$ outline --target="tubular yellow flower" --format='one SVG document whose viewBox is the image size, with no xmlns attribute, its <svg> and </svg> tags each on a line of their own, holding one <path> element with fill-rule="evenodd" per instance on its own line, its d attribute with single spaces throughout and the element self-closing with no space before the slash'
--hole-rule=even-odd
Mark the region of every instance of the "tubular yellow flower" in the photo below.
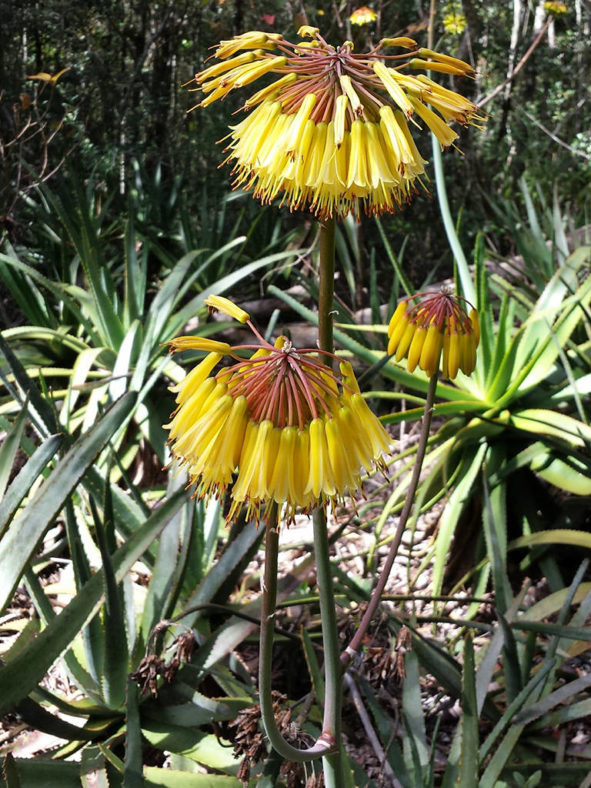
<svg viewBox="0 0 591 788">
<path fill-rule="evenodd" d="M 412 76 L 408 69 L 430 70 L 472 77 L 475 71 L 465 62 L 427 49 L 418 49 L 415 41 L 407 37 L 385 38 L 367 53 L 356 54 L 350 41 L 336 47 L 329 45 L 316 28 L 305 26 L 298 33 L 304 40 L 294 44 L 279 35 L 254 31 L 220 43 L 213 54 L 219 61 L 196 75 L 193 81 L 204 96 L 197 106 L 205 107 L 263 76 L 276 78 L 245 100 L 244 108 L 249 114 L 232 127 L 228 139 L 226 162 L 233 164 L 234 186 L 249 190 L 265 204 L 280 196 L 290 210 L 308 209 L 319 218 L 361 213 L 376 214 L 396 211 L 416 193 L 415 182 L 425 176 L 424 162 L 411 135 L 408 120 L 419 126 L 419 121 L 435 133 L 443 148 L 452 145 L 458 134 L 448 124 L 476 125 L 483 120 L 474 104 L 453 91 L 441 87 L 424 75 Z M 388 53 L 393 46 L 405 50 L 400 54 Z M 355 12 L 361 20 L 361 12 L 375 13 L 365 7 Z"/>
<path fill-rule="evenodd" d="M 406 357 L 408 371 L 413 372 L 418 365 L 430 378 L 437 372 L 440 362 L 443 378 L 455 379 L 459 369 L 468 376 L 473 372 L 476 362 L 476 352 L 480 336 L 478 314 L 474 308 L 467 312 L 468 302 L 452 293 L 448 288 L 442 287 L 440 292 L 423 292 L 401 300 L 390 321 L 388 328 L 388 355 L 394 355 L 397 362 Z"/>
<path fill-rule="evenodd" d="M 249 320 L 250 315 L 245 311 L 228 299 L 222 296 L 210 295 L 205 300 L 205 304 L 211 308 L 229 316 L 244 324 Z"/>
<path fill-rule="evenodd" d="M 175 387 L 177 407 L 168 426 L 172 452 L 186 469 L 199 497 L 219 496 L 229 491 L 231 501 L 229 520 L 245 504 L 249 515 L 259 520 L 262 505 L 274 501 L 283 508 L 288 523 L 298 509 L 305 511 L 339 501 L 346 495 L 354 495 L 361 486 L 361 474 L 375 467 L 384 468 L 383 455 L 388 452 L 390 443 L 387 433 L 361 396 L 351 365 L 341 361 L 338 373 L 324 361 L 334 356 L 314 349 L 295 349 L 285 337 L 279 337 L 273 346 L 260 336 L 244 311 L 225 299 L 210 297 L 205 302 L 240 320 L 243 315 L 259 343 L 231 346 L 226 343 L 184 336 L 170 343 L 173 351 L 196 347 L 208 351 L 208 355 Z M 232 362 L 213 375 L 215 368 L 225 355 Z"/>
</svg>

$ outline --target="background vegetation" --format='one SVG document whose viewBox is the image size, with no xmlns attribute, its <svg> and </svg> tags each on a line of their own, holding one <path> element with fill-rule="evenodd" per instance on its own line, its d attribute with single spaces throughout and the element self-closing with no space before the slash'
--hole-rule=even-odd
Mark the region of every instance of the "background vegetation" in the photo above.
<svg viewBox="0 0 591 788">
<path fill-rule="evenodd" d="M 213 291 L 253 302 L 259 324 L 270 333 L 277 322 L 313 321 L 308 294 L 315 295 L 315 223 L 231 191 L 219 141 L 241 99 L 190 113 L 195 97 L 183 86 L 202 66 L 213 43 L 249 29 L 280 30 L 291 36 L 304 21 L 319 26 L 330 42 L 352 37 L 359 48 L 383 35 L 409 34 L 425 44 L 429 6 L 421 0 L 374 3 L 379 20 L 368 28 L 350 28 L 353 3 L 228 1 L 0 2 L 0 320 L 2 324 L 0 384 L 0 708 L 3 718 L 4 785 L 45 785 L 298 786 L 317 778 L 269 757 L 257 726 L 254 672 L 259 583 L 257 559 L 260 533 L 243 521 L 226 531 L 219 507 L 194 503 L 167 464 L 165 423 L 173 403 L 167 388 L 185 369 L 164 354 L 162 344 L 185 328 L 210 335 L 226 326 L 207 322 L 202 299 Z M 589 549 L 591 343 L 588 212 L 591 151 L 589 4 L 577 0 L 547 25 L 542 2 L 443 2 L 437 11 L 438 48 L 475 63 L 480 77 L 460 87 L 490 113 L 486 129 L 462 131 L 460 150 L 443 155 L 449 201 L 462 247 L 470 259 L 483 332 L 477 375 L 441 385 L 419 506 L 439 516 L 406 580 L 405 597 L 386 609 L 360 670 L 347 678 L 351 785 L 587 785 L 591 749 L 588 648 L 591 580 L 582 552 Z M 401 427 L 419 417 L 427 380 L 382 361 L 386 337 L 377 327 L 404 289 L 455 276 L 469 293 L 466 269 L 455 265 L 435 196 L 420 195 L 400 215 L 342 223 L 338 240 L 338 343 L 367 373 L 373 403 L 401 440 L 388 487 L 374 484 L 368 505 L 340 519 L 335 540 L 366 534 L 358 578 L 334 566 L 343 626 L 368 594 L 378 555 L 403 500 L 416 445 Z M 321 684 L 317 600 L 305 543 L 282 582 L 276 682 L 286 715 L 313 731 L 320 718 L 315 696 Z M 27 728 L 58 738 L 43 741 L 27 761 L 17 734 Z M 442 20 L 451 11 L 466 15 L 462 33 L 447 33 Z M 359 309 L 368 307 L 373 330 L 358 331 Z M 539 43 L 513 80 L 502 85 L 537 39 Z M 295 641 L 302 679 L 294 683 L 293 657 Z M 428 566 L 429 586 L 416 590 Z M 432 159 L 426 135 L 422 153 Z"/>
</svg>

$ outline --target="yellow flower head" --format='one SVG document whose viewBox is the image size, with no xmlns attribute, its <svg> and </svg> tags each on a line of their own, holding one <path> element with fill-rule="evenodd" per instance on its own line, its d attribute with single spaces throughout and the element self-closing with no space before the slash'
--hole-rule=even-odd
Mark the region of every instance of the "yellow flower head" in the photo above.
<svg viewBox="0 0 591 788">
<path fill-rule="evenodd" d="M 356 9 L 349 17 L 351 23 L 358 26 L 363 26 L 372 23 L 377 19 L 377 15 L 375 11 L 367 6 L 363 6 Z"/>
<path fill-rule="evenodd" d="M 443 25 L 446 32 L 455 35 L 460 35 L 465 30 L 467 22 L 465 15 L 463 13 L 451 11 L 443 16 Z"/>
<path fill-rule="evenodd" d="M 560 17 L 566 15 L 568 11 L 566 4 L 562 2 L 558 2 L 550 0 L 550 1 L 544 3 L 544 9 L 549 16 Z"/>
<path fill-rule="evenodd" d="M 204 107 L 263 77 L 273 80 L 246 99 L 244 109 L 250 113 L 230 129 L 227 161 L 233 163 L 234 186 L 252 190 L 255 197 L 268 204 L 279 195 L 290 210 L 308 209 L 320 218 L 358 214 L 362 208 L 369 214 L 391 213 L 410 200 L 425 173 L 424 162 L 411 135 L 409 122 L 420 128 L 421 122 L 434 132 L 443 147 L 450 147 L 458 135 L 449 123 L 474 124 L 483 119 L 474 104 L 453 91 L 442 87 L 425 75 L 413 76 L 409 70 L 431 70 L 459 76 L 474 76 L 474 69 L 463 61 L 426 49 L 417 48 L 415 40 L 405 37 L 384 39 L 368 53 L 355 54 L 351 41 L 336 47 L 329 45 L 315 27 L 305 26 L 300 31 L 301 42 L 294 44 L 275 33 L 250 32 L 220 43 L 214 54 L 218 61 L 195 76 L 194 81 L 204 95 L 197 106 Z M 400 54 L 390 54 L 391 47 L 405 50 Z"/>
<path fill-rule="evenodd" d="M 468 301 L 452 293 L 448 288 L 442 287 L 440 292 L 423 292 L 400 301 L 390 321 L 388 329 L 388 355 L 394 355 L 397 362 L 406 357 L 408 371 L 413 372 L 418 365 L 430 378 L 439 370 L 440 357 L 443 378 L 454 379 L 459 369 L 468 376 L 475 368 L 477 348 L 480 336 L 478 314 L 474 308 L 467 312 Z"/>
<path fill-rule="evenodd" d="M 259 520 L 262 505 L 274 501 L 282 507 L 288 523 L 299 508 L 305 511 L 337 501 L 360 488 L 363 469 L 370 471 L 374 466 L 383 467 L 382 455 L 389 451 L 389 437 L 362 397 L 350 363 L 340 362 L 338 374 L 322 359 L 333 355 L 313 349 L 296 350 L 284 336 L 271 345 L 261 337 L 247 317 L 247 322 L 259 343 L 234 346 L 197 337 L 179 337 L 170 343 L 172 352 L 192 348 L 209 351 L 206 357 L 175 387 L 177 407 L 168 426 L 172 451 L 186 469 L 199 497 L 219 496 L 230 490 L 231 504 L 228 520 L 245 504 L 249 515 Z M 213 374 L 223 356 L 231 358 L 231 363 Z"/>
</svg>

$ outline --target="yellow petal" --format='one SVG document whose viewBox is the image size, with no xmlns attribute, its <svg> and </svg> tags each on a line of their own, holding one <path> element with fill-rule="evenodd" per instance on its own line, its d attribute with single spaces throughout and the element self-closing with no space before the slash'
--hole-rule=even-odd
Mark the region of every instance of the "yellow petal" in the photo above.
<svg viewBox="0 0 591 788">
<path fill-rule="evenodd" d="M 213 65 L 195 75 L 195 82 L 200 84 L 204 82 L 212 79 L 234 68 L 252 62 L 255 58 L 256 52 L 246 52 L 236 57 Z"/>
<path fill-rule="evenodd" d="M 472 309 L 469 314 L 474 334 L 475 347 L 478 347 L 480 338 L 480 332 L 479 317 L 478 312 L 474 309 Z"/>
<path fill-rule="evenodd" d="M 269 489 L 270 496 L 278 503 L 286 502 L 288 498 L 290 478 L 293 474 L 292 470 L 297 432 L 295 427 L 289 426 L 280 430 L 280 437 L 276 460 L 274 464 L 272 477 Z"/>
<path fill-rule="evenodd" d="M 427 333 L 427 329 L 423 326 L 419 326 L 414 333 L 408 352 L 407 368 L 409 372 L 413 372 L 419 361 Z"/>
<path fill-rule="evenodd" d="M 346 94 L 342 94 L 337 97 L 335 103 L 335 111 L 334 122 L 335 134 L 334 132 L 336 146 L 341 146 L 345 135 L 345 123 L 349 101 L 349 100 Z"/>
<path fill-rule="evenodd" d="M 412 116 L 413 107 L 404 91 L 397 82 L 393 75 L 393 70 L 388 68 L 380 61 L 376 61 L 373 65 L 373 69 L 376 75 L 380 80 L 394 102 L 404 113 L 408 117 Z"/>
<path fill-rule="evenodd" d="M 351 135 L 351 146 L 349 160 L 348 188 L 355 184 L 364 190 L 368 187 L 365 123 L 359 119 L 352 122 Z"/>
<path fill-rule="evenodd" d="M 448 148 L 458 136 L 457 132 L 450 128 L 439 116 L 417 99 L 411 97 L 411 102 L 418 115 L 422 118 L 429 128 L 435 135 L 443 148 Z"/>
<path fill-rule="evenodd" d="M 210 353 L 177 384 L 169 389 L 179 394 L 176 399 L 177 403 L 188 399 L 208 376 L 224 355 L 217 353 Z"/>
<path fill-rule="evenodd" d="M 389 322 L 388 329 L 388 335 L 390 339 L 394 336 L 396 328 L 400 323 L 407 310 L 407 301 L 400 301 L 397 306 Z"/>
<path fill-rule="evenodd" d="M 372 455 L 371 459 L 377 460 L 390 450 L 390 439 L 388 434 L 379 420 L 371 410 L 361 395 L 355 394 L 351 399 L 351 407 L 360 427 L 360 433 L 364 434 L 370 441 L 372 449 Z"/>
<path fill-rule="evenodd" d="M 244 101 L 244 107 L 251 107 L 256 105 L 265 100 L 275 96 L 281 89 L 297 81 L 297 74 L 293 73 L 289 73 L 283 77 L 273 82 L 269 85 L 261 89 Z"/>
<path fill-rule="evenodd" d="M 408 350 L 416 330 L 416 323 L 408 321 L 401 335 L 396 352 L 395 361 L 398 362 L 406 356 Z"/>
<path fill-rule="evenodd" d="M 416 41 L 411 38 L 407 37 L 397 37 L 393 38 L 385 38 L 380 41 L 381 46 L 388 46 L 401 47 L 407 49 L 414 49 L 417 45 Z"/>
<path fill-rule="evenodd" d="M 319 28 L 308 25 L 302 25 L 298 30 L 297 37 L 304 38 L 314 38 L 319 32 Z"/>
<path fill-rule="evenodd" d="M 316 95 L 313 93 L 308 93 L 305 97 L 297 112 L 293 115 L 288 137 L 286 144 L 286 152 L 290 153 L 297 149 L 303 134 L 305 125 L 316 103 Z"/>
<path fill-rule="evenodd" d="M 181 352 L 189 349 L 206 351 L 210 353 L 216 353 L 222 355 L 228 355 L 231 351 L 230 344 L 197 336 L 182 336 L 174 339 L 168 343 L 171 348 L 171 352 Z"/>
<path fill-rule="evenodd" d="M 431 324 L 427 330 L 427 332 L 421 353 L 419 363 L 420 368 L 426 373 L 428 377 L 432 377 L 438 369 L 440 356 L 443 342 L 443 336 L 436 324 Z"/>
<path fill-rule="evenodd" d="M 251 316 L 244 310 L 225 297 L 214 295 L 210 295 L 205 300 L 206 305 L 219 311 L 237 320 L 242 323 L 245 323 Z"/>
<path fill-rule="evenodd" d="M 349 100 L 353 113 L 357 116 L 363 112 L 363 108 L 358 95 L 353 86 L 351 79 L 348 75 L 341 74 L 339 78 L 340 84 L 342 89 Z"/>
<path fill-rule="evenodd" d="M 309 424 L 310 440 L 310 472 L 307 487 L 311 491 L 317 500 L 323 494 L 330 496 L 335 495 L 335 490 L 328 458 L 328 450 L 325 433 L 324 422 L 322 419 L 315 419 Z"/>
<path fill-rule="evenodd" d="M 447 377 L 451 380 L 455 379 L 459 368 L 460 360 L 460 337 L 457 332 L 452 332 L 449 341 L 448 364 L 448 373 Z"/>
</svg>

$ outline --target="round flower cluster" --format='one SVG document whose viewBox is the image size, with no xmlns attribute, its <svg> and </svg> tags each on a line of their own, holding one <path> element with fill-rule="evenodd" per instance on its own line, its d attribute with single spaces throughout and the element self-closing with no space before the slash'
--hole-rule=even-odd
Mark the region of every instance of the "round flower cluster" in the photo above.
<svg viewBox="0 0 591 788">
<path fill-rule="evenodd" d="M 263 203 L 270 203 L 280 194 L 290 210 L 307 208 L 320 218 L 358 213 L 362 207 L 369 215 L 395 211 L 416 192 L 415 181 L 425 175 L 424 161 L 411 135 L 409 122 L 420 128 L 421 121 L 435 134 L 444 149 L 452 145 L 458 134 L 449 123 L 475 124 L 481 119 L 474 104 L 453 91 L 442 87 L 425 75 L 411 76 L 408 69 L 431 70 L 459 76 L 474 76 L 474 69 L 463 61 L 417 46 L 415 40 L 405 37 L 381 40 L 369 53 L 355 54 L 351 41 L 335 47 L 327 43 L 316 28 L 305 26 L 298 33 L 304 40 L 294 45 L 276 33 L 250 32 L 220 43 L 214 54 L 219 61 L 193 78 L 205 96 L 197 106 L 204 107 L 265 76 L 279 76 L 246 100 L 244 110 L 254 110 L 230 129 L 227 161 L 233 162 L 234 186 L 252 190 Z M 401 54 L 386 54 L 392 46 L 407 50 Z"/>
<path fill-rule="evenodd" d="M 349 18 L 349 19 L 352 24 L 358 26 L 364 26 L 373 23 L 377 18 L 377 13 L 372 9 L 367 6 L 362 6 L 353 11 Z"/>
<path fill-rule="evenodd" d="M 412 373 L 418 365 L 430 378 L 439 370 L 440 358 L 443 378 L 454 379 L 460 369 L 467 376 L 474 371 L 476 360 L 476 350 L 479 343 L 480 333 L 477 310 L 473 309 L 468 313 L 465 299 L 453 294 L 444 286 L 439 293 L 423 292 L 401 300 L 390 321 L 388 329 L 388 355 L 394 355 L 397 362 L 407 357 L 407 370 Z"/>
<path fill-rule="evenodd" d="M 560 17 L 566 15 L 568 11 L 566 4 L 562 2 L 558 2 L 553 0 L 548 0 L 550 1 L 544 3 L 544 9 L 546 13 L 550 16 L 555 17 Z"/>
<path fill-rule="evenodd" d="M 451 11 L 443 16 L 443 25 L 446 32 L 455 35 L 460 35 L 465 30 L 467 23 L 466 17 L 463 13 L 455 11 Z"/>
<path fill-rule="evenodd" d="M 206 303 L 250 325 L 260 343 L 235 346 L 198 337 L 179 337 L 171 342 L 172 351 L 195 349 L 207 351 L 207 356 L 175 387 L 177 408 L 169 425 L 172 452 L 186 468 L 191 482 L 196 484 L 199 497 L 219 496 L 229 490 L 232 502 L 227 519 L 232 518 L 243 505 L 247 506 L 249 516 L 259 519 L 262 505 L 273 501 L 284 507 L 284 517 L 290 522 L 298 508 L 306 511 L 355 493 L 361 486 L 361 471 L 383 466 L 382 455 L 389 450 L 389 436 L 362 397 L 350 363 L 341 362 L 339 374 L 321 360 L 319 351 L 311 349 L 296 350 L 284 336 L 271 345 L 260 336 L 243 310 L 221 297 L 210 297 Z M 211 374 L 224 356 L 230 356 L 232 363 Z"/>
</svg>

